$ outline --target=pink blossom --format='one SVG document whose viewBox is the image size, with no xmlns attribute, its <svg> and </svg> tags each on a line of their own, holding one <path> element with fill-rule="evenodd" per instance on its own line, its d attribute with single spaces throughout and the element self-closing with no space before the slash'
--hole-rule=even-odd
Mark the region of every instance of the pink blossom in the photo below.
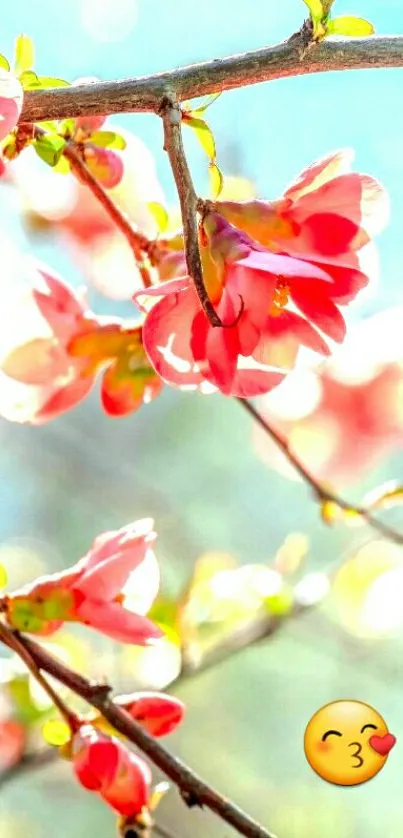
<svg viewBox="0 0 403 838">
<path fill-rule="evenodd" d="M 161 630 L 143 615 L 149 608 L 158 590 L 159 578 L 158 564 L 151 548 L 157 536 L 152 529 L 153 523 L 151 519 L 144 519 L 128 525 L 117 531 L 103 533 L 96 538 L 88 553 L 74 566 L 63 572 L 40 578 L 33 583 L 5 597 L 5 611 L 9 624 L 15 628 L 36 634 L 51 634 L 67 621 L 83 623 L 118 641 L 143 645 L 162 635 Z M 135 584 L 137 573 L 140 585 L 136 590 L 137 595 L 142 595 L 142 602 L 135 612 L 125 607 L 126 595 L 125 591 L 130 579 L 130 588 Z M 147 574 L 142 573 L 145 564 L 147 568 Z"/>
<path fill-rule="evenodd" d="M 73 737 L 71 744 L 71 755 L 75 774 L 79 782 L 85 789 L 98 793 L 101 798 L 119 814 L 126 817 L 138 815 L 146 808 L 149 800 L 152 779 L 150 770 L 145 762 L 129 750 L 120 740 L 103 734 L 90 725 L 83 725 Z"/>
</svg>

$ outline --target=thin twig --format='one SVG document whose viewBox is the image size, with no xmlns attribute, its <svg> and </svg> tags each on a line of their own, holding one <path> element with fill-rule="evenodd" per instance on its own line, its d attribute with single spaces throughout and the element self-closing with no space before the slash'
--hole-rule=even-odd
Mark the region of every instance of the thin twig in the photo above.
<svg viewBox="0 0 403 838">
<path fill-rule="evenodd" d="M 286 437 L 266 420 L 250 401 L 238 397 L 237 400 L 281 450 L 289 462 L 303 479 L 312 489 L 317 500 L 323 503 L 329 502 L 344 511 L 355 514 L 386 538 L 398 544 L 403 544 L 403 535 L 375 517 L 364 506 L 356 505 L 346 500 L 322 484 L 307 468 L 291 449 Z"/>
<path fill-rule="evenodd" d="M 74 713 L 72 713 L 68 707 L 42 674 L 33 657 L 24 644 L 18 633 L 11 630 L 0 620 L 0 640 L 9 646 L 23 661 L 30 672 L 43 689 L 69 726 L 74 731 L 77 726 L 77 719 Z"/>
<path fill-rule="evenodd" d="M 98 180 L 90 171 L 79 153 L 73 140 L 68 140 L 65 145 L 62 152 L 63 156 L 69 161 L 71 168 L 81 183 L 85 184 L 105 210 L 118 229 L 125 237 L 132 250 L 145 287 L 149 287 L 151 283 L 148 270 L 143 264 L 145 255 L 147 255 L 152 263 L 157 243 L 151 240 L 135 227 L 124 212 L 119 208 Z M 41 138 L 46 136 L 46 131 L 35 124 L 32 128 L 34 138 Z"/>
<path fill-rule="evenodd" d="M 24 636 L 18 635 L 19 640 L 38 668 L 46 671 L 98 710 L 110 724 L 149 757 L 151 761 L 177 785 L 187 805 L 205 806 L 247 838 L 274 838 L 270 833 L 230 801 L 221 795 L 212 787 L 204 781 L 180 760 L 169 752 L 155 739 L 130 717 L 128 713 L 116 704 L 108 696 L 110 688 L 104 685 L 95 685 L 57 660 L 38 644 Z M 1 638 L 6 645 L 14 648 L 7 635 Z M 16 633 L 10 630 L 11 636 Z"/>
<path fill-rule="evenodd" d="M 168 154 L 178 194 L 181 210 L 186 260 L 188 272 L 193 282 L 201 304 L 211 324 L 218 327 L 223 326 L 210 300 L 204 282 L 198 241 L 197 208 L 197 199 L 183 146 L 181 126 L 182 115 L 179 104 L 171 99 L 166 99 L 161 107 L 164 130 L 164 148 Z"/>
<path fill-rule="evenodd" d="M 21 122 L 34 122 L 72 117 L 133 112 L 158 112 L 163 100 L 173 95 L 182 101 L 207 94 L 229 90 L 280 78 L 330 71 L 379 68 L 403 67 L 403 36 L 375 36 L 334 41 L 327 40 L 312 45 L 301 60 L 301 38 L 298 34 L 282 43 L 244 53 L 191 65 L 149 76 L 112 81 L 107 81 L 25 93 Z"/>
</svg>

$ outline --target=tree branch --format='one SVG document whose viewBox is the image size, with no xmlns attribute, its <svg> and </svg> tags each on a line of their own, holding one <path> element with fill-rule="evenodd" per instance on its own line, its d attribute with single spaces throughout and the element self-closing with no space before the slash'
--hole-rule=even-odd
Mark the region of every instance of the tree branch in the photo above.
<svg viewBox="0 0 403 838">
<path fill-rule="evenodd" d="M 222 796 L 213 788 L 205 782 L 180 760 L 169 752 L 137 723 L 120 707 L 109 698 L 110 687 L 92 683 L 54 658 L 41 645 L 11 630 L 10 634 L 16 636 L 38 668 L 47 672 L 98 710 L 111 725 L 151 759 L 151 761 L 177 785 L 185 802 L 190 806 L 196 805 L 205 806 L 247 838 L 275 838 L 271 834 L 230 801 Z M 12 649 L 12 643 L 3 635 L 2 641 Z"/>
<path fill-rule="evenodd" d="M 403 535 L 376 518 L 364 507 L 351 503 L 326 487 L 313 475 L 291 449 L 285 436 L 271 425 L 247 399 L 237 398 L 238 402 L 253 418 L 281 450 L 289 462 L 303 479 L 311 488 L 317 500 L 322 503 L 329 502 L 334 504 L 345 512 L 352 512 L 359 516 L 369 525 L 383 536 L 397 544 L 403 544 Z"/>
<path fill-rule="evenodd" d="M 182 140 L 181 121 L 182 117 L 179 103 L 167 98 L 160 107 L 164 129 L 164 148 L 168 154 L 177 189 L 180 204 L 183 227 L 185 253 L 188 273 L 193 282 L 201 304 L 211 324 L 218 327 L 223 326 L 210 300 L 204 284 L 203 273 L 198 243 L 197 206 L 197 198 L 185 154 Z"/>
<path fill-rule="evenodd" d="M 253 51 L 191 65 L 153 75 L 114 81 L 108 81 L 26 93 L 20 122 L 34 122 L 72 117 L 131 112 L 158 112 L 164 99 L 175 96 L 179 101 L 217 92 L 229 90 L 279 78 L 323 72 L 360 69 L 403 67 L 403 36 L 372 36 L 361 39 L 327 40 L 310 45 L 308 52 L 302 53 L 302 36 L 298 33 L 285 42 Z"/>
</svg>

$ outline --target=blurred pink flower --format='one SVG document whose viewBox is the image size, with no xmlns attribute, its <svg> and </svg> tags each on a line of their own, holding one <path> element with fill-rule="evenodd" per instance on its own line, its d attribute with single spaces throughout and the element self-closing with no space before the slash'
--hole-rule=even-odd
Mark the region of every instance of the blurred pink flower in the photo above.
<svg viewBox="0 0 403 838">
<path fill-rule="evenodd" d="M 22 109 L 23 99 L 23 89 L 16 76 L 0 67 L 0 141 L 4 139 L 16 125 Z"/>
<path fill-rule="evenodd" d="M 34 263 L 30 270 L 29 280 L 23 291 L 15 298 L 10 306 L 4 305 L 1 319 L 3 327 L 2 339 L 4 347 L 0 361 L 0 415 L 13 421 L 43 424 L 77 405 L 91 390 L 98 371 L 102 372 L 101 398 L 104 411 L 111 416 L 123 416 L 152 400 L 161 391 L 162 383 L 150 364 L 143 348 L 141 325 L 127 325 L 118 318 L 96 316 L 88 307 L 81 295 L 74 292 L 53 270 L 39 263 Z"/>
</svg>

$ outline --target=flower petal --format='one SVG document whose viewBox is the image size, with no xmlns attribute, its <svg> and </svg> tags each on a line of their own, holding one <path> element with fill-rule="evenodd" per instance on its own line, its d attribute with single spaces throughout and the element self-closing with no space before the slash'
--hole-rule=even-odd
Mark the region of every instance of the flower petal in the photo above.
<svg viewBox="0 0 403 838">
<path fill-rule="evenodd" d="M 294 201 L 315 190 L 323 184 L 331 180 L 337 176 L 349 172 L 354 155 L 353 149 L 343 149 L 335 152 L 332 152 L 309 166 L 300 173 L 298 177 L 285 191 L 284 197 L 292 198 Z"/>
<path fill-rule="evenodd" d="M 168 295 L 154 305 L 147 317 L 143 327 L 143 345 L 154 368 L 163 380 L 174 386 L 195 389 L 203 382 L 203 377 L 193 355 L 191 345 L 192 326 L 194 318 L 199 310 L 199 304 L 195 291 L 190 286 L 185 289 Z M 173 280 L 174 284 L 182 282 L 179 280 Z M 204 313 L 200 312 L 205 319 Z"/>
<path fill-rule="evenodd" d="M 81 622 L 119 642 L 141 645 L 147 645 L 150 641 L 163 637 L 163 632 L 152 622 L 145 617 L 126 610 L 122 605 L 116 602 L 102 602 L 95 600 L 85 599 L 76 611 Z"/>
<path fill-rule="evenodd" d="M 327 285 L 315 282 L 303 281 L 295 281 L 292 286 L 291 291 L 291 298 L 304 315 L 333 340 L 339 342 L 343 342 L 346 332 L 345 322 L 340 312 L 327 293 Z"/>
</svg>

